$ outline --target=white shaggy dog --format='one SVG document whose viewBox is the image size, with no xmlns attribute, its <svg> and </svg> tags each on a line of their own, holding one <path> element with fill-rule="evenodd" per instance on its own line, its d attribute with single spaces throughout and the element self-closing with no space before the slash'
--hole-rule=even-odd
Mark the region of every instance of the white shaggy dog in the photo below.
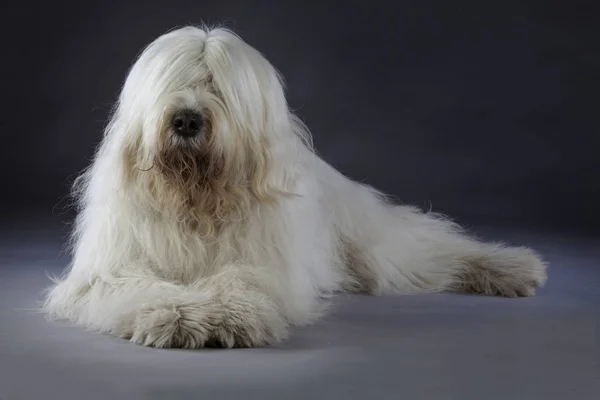
<svg viewBox="0 0 600 400">
<path fill-rule="evenodd" d="M 479 242 L 466 236 L 451 222 L 411 207 L 394 205 L 374 189 L 346 178 L 314 154 L 308 130 L 287 108 L 282 82 L 275 68 L 258 52 L 228 30 L 185 27 L 160 36 L 143 51 L 129 73 L 93 164 L 76 182 L 75 191 L 80 208 L 73 237 L 73 259 L 69 269 L 49 291 L 44 307 L 48 315 L 148 346 L 195 348 L 207 346 L 239 347 L 269 345 L 285 339 L 291 327 L 310 323 L 323 313 L 329 295 L 342 290 L 376 295 L 455 291 L 514 297 L 532 295 L 546 280 L 545 265 L 532 250 Z"/>
</svg>

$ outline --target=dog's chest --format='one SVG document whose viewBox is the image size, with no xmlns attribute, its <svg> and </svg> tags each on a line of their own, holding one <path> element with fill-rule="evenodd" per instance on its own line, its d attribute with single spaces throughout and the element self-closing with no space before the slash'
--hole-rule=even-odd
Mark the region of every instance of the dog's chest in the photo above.
<svg viewBox="0 0 600 400">
<path fill-rule="evenodd" d="M 238 263 L 248 263 L 255 253 L 249 247 L 242 245 L 250 242 L 243 227 L 230 227 L 217 231 L 213 236 L 205 236 L 191 229 L 159 224 L 154 228 L 155 236 L 145 251 L 153 266 L 162 277 L 169 280 L 187 283 L 216 273 L 226 265 Z"/>
</svg>

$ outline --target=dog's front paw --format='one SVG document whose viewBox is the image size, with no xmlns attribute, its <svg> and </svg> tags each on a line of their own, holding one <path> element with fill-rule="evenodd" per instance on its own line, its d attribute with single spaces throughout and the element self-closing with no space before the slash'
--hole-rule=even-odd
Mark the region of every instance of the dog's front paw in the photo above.
<svg viewBox="0 0 600 400">
<path fill-rule="evenodd" d="M 130 341 L 141 345 L 162 348 L 196 348 L 203 347 L 211 332 L 218 323 L 218 314 L 204 304 L 193 304 L 168 305 L 144 309 L 140 311 L 135 319 L 133 330 L 130 336 Z"/>
<path fill-rule="evenodd" d="M 277 342 L 283 336 L 274 328 L 269 325 L 255 313 L 243 312 L 252 310 L 238 310 L 212 304 L 193 304 L 164 306 L 142 310 L 137 316 L 130 339 L 132 342 L 146 346 L 162 348 L 183 348 L 192 349 L 206 347 L 222 347 L 226 348 L 241 347 L 258 347 Z"/>
</svg>

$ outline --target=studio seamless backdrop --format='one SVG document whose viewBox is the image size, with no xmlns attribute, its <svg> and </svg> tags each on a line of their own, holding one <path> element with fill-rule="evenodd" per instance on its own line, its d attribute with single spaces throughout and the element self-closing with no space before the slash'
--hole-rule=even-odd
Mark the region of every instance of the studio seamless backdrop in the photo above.
<svg viewBox="0 0 600 400">
<path fill-rule="evenodd" d="M 412 398 L 511 399 L 598 399 L 600 391 L 598 368 L 599 236 L 600 218 L 600 119 L 597 112 L 600 89 L 600 37 L 594 3 L 588 0 L 458 0 L 341 1 L 201 0 L 91 0 L 83 2 L 9 2 L 1 7 L 0 118 L 0 220 L 4 235 L 0 243 L 0 398 L 108 399 L 271 398 Z M 51 277 L 59 275 L 73 258 L 63 249 L 73 213 L 64 215 L 70 183 L 90 162 L 129 69 L 143 47 L 173 27 L 202 23 L 223 23 L 264 55 L 285 76 L 290 107 L 310 127 L 318 154 L 343 174 L 395 196 L 398 200 L 450 215 L 483 239 L 534 248 L 549 264 L 547 284 L 528 299 L 464 296 L 444 293 L 421 296 L 337 296 L 331 313 L 310 328 L 293 330 L 290 338 L 272 348 L 229 351 L 170 351 L 144 348 L 113 337 L 46 320 L 42 315 L 20 311 L 39 306 Z"/>
<path fill-rule="evenodd" d="M 600 133 L 596 110 L 600 78 L 600 57 L 593 14 L 577 3 L 499 2 L 451 2 L 433 1 L 370 2 L 346 1 L 342 7 L 316 2 L 223 1 L 144 2 L 143 13 L 135 2 L 92 1 L 70 6 L 68 14 L 54 4 L 11 6 L 1 28 L 6 59 L 0 66 L 3 78 L 0 161 L 0 178 L 3 183 L 2 207 L 6 215 L 57 214 L 64 211 L 64 198 L 74 177 L 89 163 L 131 62 L 147 42 L 173 27 L 191 23 L 224 23 L 264 54 L 285 75 L 289 103 L 310 128 L 319 154 L 343 173 L 396 196 L 398 200 L 451 215 L 466 224 L 506 224 L 547 228 L 596 230 L 600 223 L 599 157 Z"/>
</svg>

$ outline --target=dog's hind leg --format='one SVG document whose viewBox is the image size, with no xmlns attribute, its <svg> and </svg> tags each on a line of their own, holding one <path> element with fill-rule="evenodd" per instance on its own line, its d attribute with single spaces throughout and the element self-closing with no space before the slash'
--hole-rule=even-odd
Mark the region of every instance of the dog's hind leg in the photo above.
<svg viewBox="0 0 600 400">
<path fill-rule="evenodd" d="M 425 214 L 407 207 L 378 206 L 371 214 L 373 220 L 357 225 L 351 237 L 354 265 L 350 265 L 350 269 L 372 288 L 372 293 L 408 293 L 434 291 L 455 291 L 512 297 L 533 296 L 536 288 L 543 285 L 546 279 L 546 265 L 533 250 L 522 247 L 508 247 L 502 244 L 482 243 L 463 234 L 452 224 L 438 217 Z"/>
<path fill-rule="evenodd" d="M 543 285 L 546 280 L 546 265 L 534 251 L 520 247 L 507 247 L 501 244 L 482 243 L 463 234 L 458 226 L 434 214 L 427 214 L 411 207 L 391 205 L 383 196 L 367 186 L 352 182 L 334 171 L 324 168 L 323 174 L 327 179 L 326 193 L 327 203 L 334 217 L 337 230 L 341 238 L 342 250 L 348 267 L 349 289 L 357 289 L 374 294 L 432 292 L 441 291 L 455 291 L 512 297 L 533 295 L 536 288 Z"/>
</svg>

